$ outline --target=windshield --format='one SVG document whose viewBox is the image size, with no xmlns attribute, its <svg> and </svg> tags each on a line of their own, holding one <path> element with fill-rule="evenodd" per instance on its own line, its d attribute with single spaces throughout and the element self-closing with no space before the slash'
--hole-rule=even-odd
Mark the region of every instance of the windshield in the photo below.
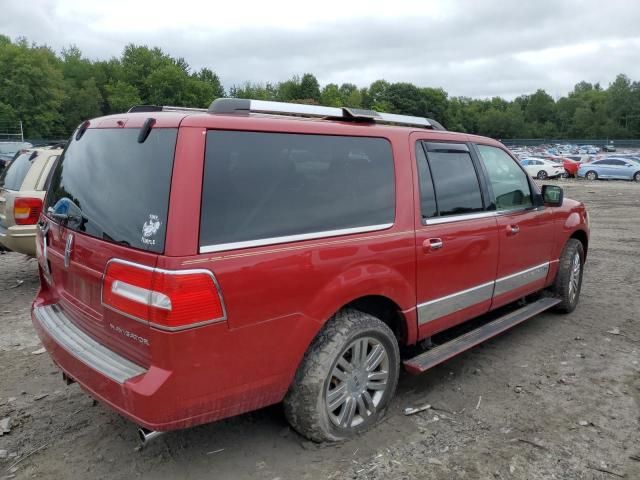
<svg viewBox="0 0 640 480">
<path fill-rule="evenodd" d="M 159 253 L 163 252 L 169 197 L 170 184 L 177 133 L 177 129 L 153 129 L 143 143 L 138 143 L 139 129 L 89 129 L 76 141 L 75 136 L 57 163 L 50 180 L 46 204 L 47 214 L 72 229 L 111 242 Z"/>
</svg>

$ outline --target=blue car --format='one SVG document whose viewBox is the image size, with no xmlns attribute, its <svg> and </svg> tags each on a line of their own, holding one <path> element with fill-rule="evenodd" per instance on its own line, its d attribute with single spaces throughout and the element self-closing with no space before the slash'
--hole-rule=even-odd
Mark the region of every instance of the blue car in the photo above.
<svg viewBox="0 0 640 480">
<path fill-rule="evenodd" d="M 591 163 L 581 164 L 576 175 L 580 178 L 586 178 L 587 180 L 608 179 L 614 179 L 633 180 L 640 183 L 640 164 L 632 160 L 628 160 L 615 158 L 596 160 Z"/>
</svg>

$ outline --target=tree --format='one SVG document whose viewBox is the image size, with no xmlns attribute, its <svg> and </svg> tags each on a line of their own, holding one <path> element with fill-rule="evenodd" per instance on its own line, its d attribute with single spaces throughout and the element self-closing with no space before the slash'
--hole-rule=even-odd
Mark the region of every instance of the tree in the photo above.
<svg viewBox="0 0 640 480">
<path fill-rule="evenodd" d="M 119 80 L 114 83 L 106 85 L 107 99 L 106 97 L 110 113 L 126 112 L 131 106 L 142 104 L 137 88 L 121 80 Z"/>
<path fill-rule="evenodd" d="M 309 99 L 313 100 L 317 102 L 320 100 L 320 87 L 318 82 L 315 76 L 309 73 L 305 73 L 302 77 L 299 87 L 298 92 L 299 99 Z"/>
<path fill-rule="evenodd" d="M 212 102 L 215 98 L 225 97 L 225 91 L 218 75 L 208 68 L 203 68 L 196 74 L 196 78 L 210 86 L 213 97 L 211 99 Z"/>
<path fill-rule="evenodd" d="M 151 85 L 148 80 L 151 75 L 156 74 L 161 68 L 175 66 L 171 71 L 175 72 L 179 71 L 182 77 L 187 77 L 183 67 L 179 66 L 167 55 L 159 48 L 151 48 L 144 46 L 138 46 L 130 44 L 125 47 L 121 60 L 123 77 L 122 80 L 136 87 L 144 103 L 153 103 L 151 93 L 149 89 Z M 154 93 L 153 98 L 158 98 L 158 94 Z M 163 72 L 166 76 L 167 71 Z"/>
<path fill-rule="evenodd" d="M 62 111 L 64 115 L 64 127 L 66 131 L 71 131 L 83 121 L 92 118 L 102 115 L 102 107 L 103 99 L 101 94 L 96 85 L 95 79 L 92 77 L 81 82 L 79 86 L 74 88 L 71 83 L 67 81 L 67 87 L 65 90 L 65 97 L 62 106 Z"/>
<path fill-rule="evenodd" d="M 339 107 L 343 106 L 343 102 L 341 94 L 338 85 L 333 83 L 329 83 L 322 90 L 320 98 L 320 103 L 323 105 L 330 106 Z"/>
<path fill-rule="evenodd" d="M 555 103 L 553 98 L 543 90 L 539 89 L 535 93 L 528 97 L 528 101 L 524 111 L 526 121 L 533 123 L 538 123 L 553 122 L 555 119 Z"/>
<path fill-rule="evenodd" d="M 64 81 L 59 60 L 50 48 L 33 45 L 29 46 L 25 40 L 21 39 L 16 44 L 2 42 L 0 48 L 0 103 L 5 105 L 4 109 L 8 110 L 8 105 L 16 118 L 22 119 L 26 135 L 32 137 L 47 136 L 56 137 L 64 133 L 63 116 L 60 108 L 64 99 Z"/>
<path fill-rule="evenodd" d="M 145 89 L 147 92 L 147 99 L 150 104 L 161 105 L 176 105 L 176 106 L 188 104 L 188 102 L 183 101 L 186 97 L 187 76 L 182 68 L 174 64 L 166 64 L 153 71 L 147 78 L 145 82 Z"/>
</svg>

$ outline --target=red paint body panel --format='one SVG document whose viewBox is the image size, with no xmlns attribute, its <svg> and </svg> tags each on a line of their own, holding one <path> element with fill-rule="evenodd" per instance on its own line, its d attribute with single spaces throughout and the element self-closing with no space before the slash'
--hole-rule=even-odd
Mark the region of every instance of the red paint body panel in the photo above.
<svg viewBox="0 0 640 480">
<path fill-rule="evenodd" d="M 478 142 L 503 148 L 500 143 L 485 138 L 447 132 L 343 122 L 254 115 L 242 116 L 151 112 L 118 115 L 91 120 L 89 128 L 140 128 L 148 117 L 156 118 L 154 128 L 179 127 L 171 185 L 164 254 L 158 255 L 129 248 L 74 232 L 74 246 L 68 269 L 63 266 L 65 244 L 69 231 L 50 220 L 48 257 L 52 268 L 53 288 L 44 278 L 33 308 L 57 302 L 77 327 L 117 354 L 147 369 L 146 373 L 119 384 L 92 369 L 58 345 L 33 316 L 35 328 L 55 362 L 93 396 L 145 428 L 160 430 L 182 428 L 231 416 L 281 401 L 308 347 L 327 320 L 343 306 L 361 297 L 378 296 L 393 302 L 404 325 L 404 341 L 409 345 L 553 282 L 557 265 L 552 263 L 546 279 L 500 298 L 488 299 L 419 326 L 418 305 L 559 257 L 566 240 L 578 230 L 589 232 L 584 206 L 566 199 L 564 207 L 436 225 L 422 225 L 413 146 L 417 137 L 437 141 Z M 211 253 L 199 253 L 199 231 L 206 130 L 221 129 L 383 137 L 391 143 L 395 165 L 396 207 L 394 225 L 384 230 Z M 215 274 L 227 313 L 224 321 L 182 331 L 165 332 L 101 306 L 102 275 L 109 260 L 115 258 L 168 270 L 205 269 Z M 446 248 L 433 252 L 424 251 L 423 242 L 432 237 L 442 238 Z M 148 345 L 136 343 L 114 331 L 111 324 L 148 340 Z M 516 222 L 520 227 L 519 236 L 507 237 L 506 228 Z M 38 235 L 39 250 L 43 249 L 43 237 Z"/>
</svg>

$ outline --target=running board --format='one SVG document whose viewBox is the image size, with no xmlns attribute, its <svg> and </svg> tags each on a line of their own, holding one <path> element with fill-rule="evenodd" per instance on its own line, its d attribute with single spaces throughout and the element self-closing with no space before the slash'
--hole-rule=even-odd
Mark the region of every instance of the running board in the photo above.
<svg viewBox="0 0 640 480">
<path fill-rule="evenodd" d="M 555 298 L 544 298 L 518 309 L 465 334 L 416 356 L 403 362 L 406 370 L 412 374 L 419 374 L 493 337 L 558 304 L 562 300 Z"/>
</svg>

